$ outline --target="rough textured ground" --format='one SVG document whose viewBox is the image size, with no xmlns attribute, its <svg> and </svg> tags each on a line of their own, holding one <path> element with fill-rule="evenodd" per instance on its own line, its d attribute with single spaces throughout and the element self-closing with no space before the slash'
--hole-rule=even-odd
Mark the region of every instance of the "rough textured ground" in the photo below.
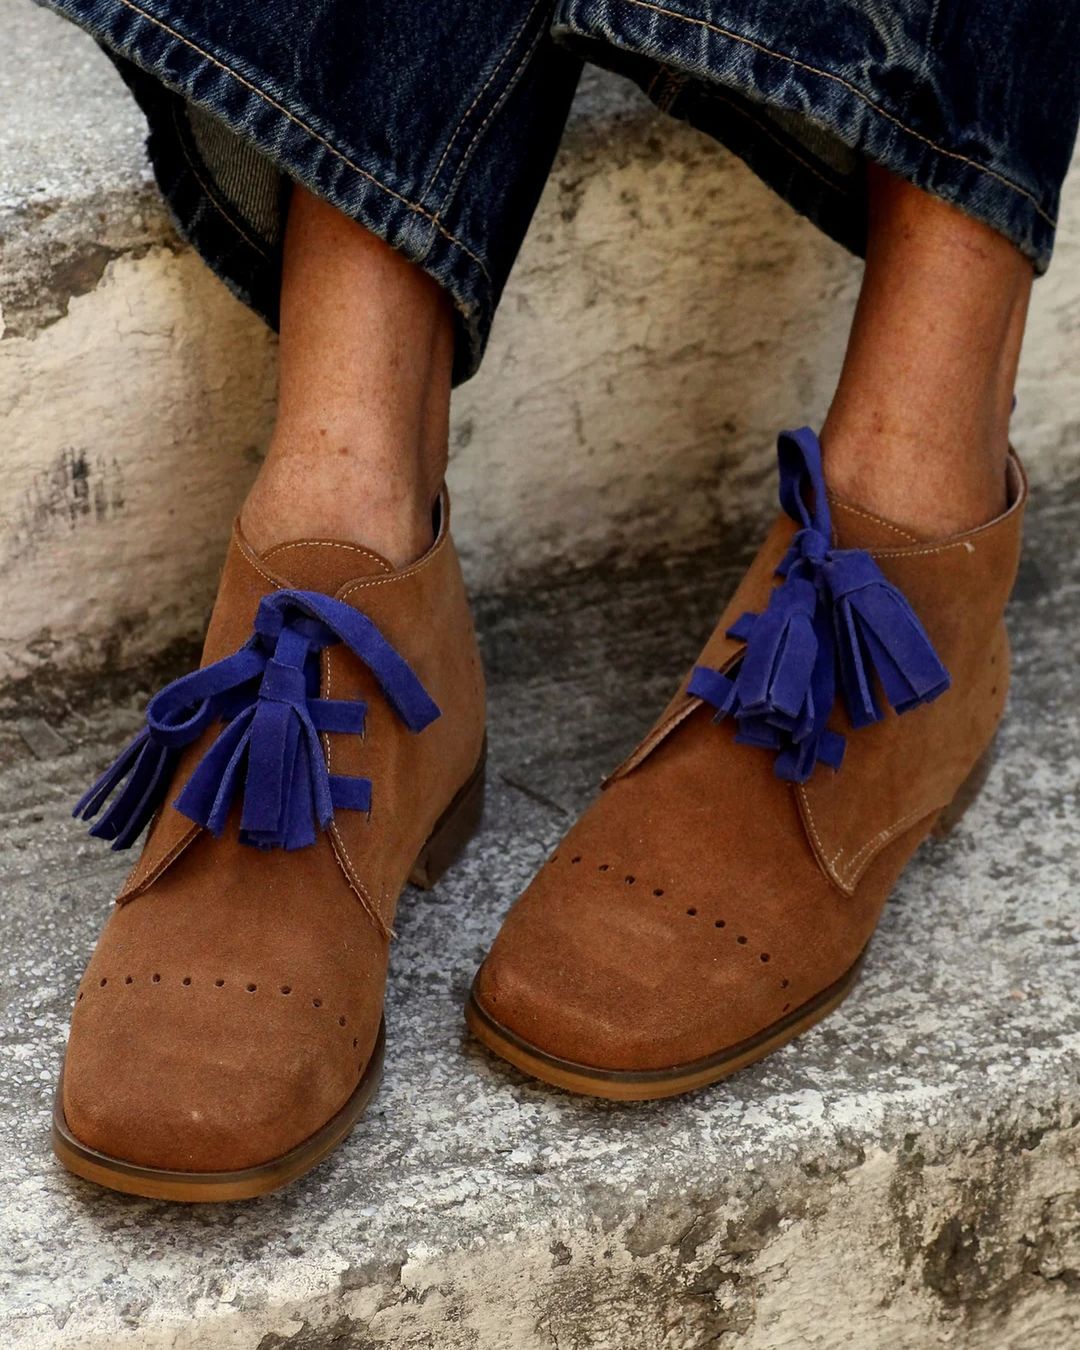
<svg viewBox="0 0 1080 1350">
<path fill-rule="evenodd" d="M 486 831 L 433 894 L 406 897 L 392 964 L 387 1078 L 371 1112 L 339 1152 L 287 1193 L 239 1206 L 186 1209 L 108 1195 L 66 1176 L 50 1158 L 46 1130 L 71 993 L 124 866 L 83 835 L 65 813 L 73 794 L 139 718 L 137 690 L 92 706 L 65 707 L 63 690 L 45 688 L 0 730 L 0 873 L 5 919 L 0 1020 L 0 1345 L 22 1347 L 234 1347 L 238 1350 L 700 1350 L 841 1350 L 1066 1350 L 1080 1342 L 1080 1052 L 1075 653 L 1063 639 L 1080 621 L 1076 475 L 1034 495 L 1029 547 L 1012 616 L 1019 657 L 1009 717 L 988 789 L 950 842 L 930 845 L 910 867 L 889 907 L 860 987 L 829 1022 L 730 1083 L 672 1103 L 626 1107 L 584 1102 L 531 1083 L 489 1058 L 465 1038 L 460 1011 L 470 977 L 503 912 L 608 767 L 642 730 L 707 631 L 734 576 L 730 550 L 578 578 L 479 604 L 492 689 L 493 768 Z"/>
</svg>

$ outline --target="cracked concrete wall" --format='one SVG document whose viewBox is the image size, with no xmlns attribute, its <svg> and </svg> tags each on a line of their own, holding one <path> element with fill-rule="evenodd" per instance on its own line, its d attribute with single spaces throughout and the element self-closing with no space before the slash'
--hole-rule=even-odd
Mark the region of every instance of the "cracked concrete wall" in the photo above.
<svg viewBox="0 0 1080 1350">
<path fill-rule="evenodd" d="M 555 170 L 503 304 L 484 370 L 455 397 L 451 469 L 457 537 L 473 584 L 490 590 L 541 571 L 692 550 L 771 498 L 774 436 L 779 426 L 820 419 L 838 369 L 860 266 L 789 211 L 738 163 L 707 139 L 658 115 L 622 82 L 592 74 L 586 80 Z M 0 682 L 137 661 L 174 639 L 197 637 L 211 598 L 227 528 L 265 444 L 273 399 L 273 343 L 266 331 L 170 236 L 128 129 L 121 185 L 100 201 L 0 204 L 4 312 L 0 359 L 0 561 L 10 600 L 0 640 Z M 1051 476 L 1080 429 L 1080 199 L 1069 195 L 1055 265 L 1036 296 L 1019 393 L 1016 436 L 1034 472 Z M 116 80 L 101 54 L 97 80 Z"/>
<path fill-rule="evenodd" d="M 34 677 L 43 672 L 132 664 L 176 637 L 194 634 L 204 619 L 222 546 L 246 480 L 253 474 L 274 394 L 274 353 L 264 334 L 191 253 L 158 248 L 139 258 L 114 259 L 97 286 L 68 302 L 68 313 L 31 337 L 0 341 L 0 419 L 6 434 L 0 465 L 0 566 L 15 603 L 8 608 L 0 640 L 0 678 Z"/>
</svg>

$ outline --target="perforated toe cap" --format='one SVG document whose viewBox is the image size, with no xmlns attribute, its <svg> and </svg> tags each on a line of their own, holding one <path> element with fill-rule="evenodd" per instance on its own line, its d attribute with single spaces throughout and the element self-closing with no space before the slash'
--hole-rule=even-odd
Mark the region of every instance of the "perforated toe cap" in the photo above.
<svg viewBox="0 0 1080 1350">
<path fill-rule="evenodd" d="M 164 961 L 155 969 L 105 969 L 96 958 L 80 987 L 63 1077 L 63 1110 L 68 1128 L 81 1143 L 113 1158 L 152 1168 L 197 1172 L 233 1171 L 273 1161 L 309 1137 L 348 1100 L 371 1053 L 375 1033 L 356 1024 L 356 1017 L 315 990 L 251 972 L 198 973 Z"/>
<path fill-rule="evenodd" d="M 699 901 L 691 903 L 650 879 L 645 870 L 612 860 L 602 863 L 573 852 L 544 869 L 512 910 L 478 974 L 474 994 L 483 1011 L 497 1023 L 545 1054 L 592 1068 L 615 1071 L 662 1070 L 712 1055 L 782 1016 L 790 1009 L 790 981 L 770 954 Z"/>
</svg>

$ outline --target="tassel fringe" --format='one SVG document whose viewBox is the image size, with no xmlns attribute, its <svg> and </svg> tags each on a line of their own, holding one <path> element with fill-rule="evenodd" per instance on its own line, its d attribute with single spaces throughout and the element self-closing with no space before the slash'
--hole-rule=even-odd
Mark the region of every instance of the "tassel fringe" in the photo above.
<svg viewBox="0 0 1080 1350">
<path fill-rule="evenodd" d="M 774 751 L 776 775 L 788 781 L 805 783 L 819 763 L 838 770 L 844 755 L 845 737 L 827 727 L 839 686 L 853 727 L 861 729 L 884 716 L 875 697 L 875 677 L 889 705 L 900 714 L 936 698 L 949 687 L 949 677 L 922 625 L 903 594 L 889 582 L 866 550 L 835 550 L 818 440 L 809 427 L 780 435 L 780 503 L 800 528 L 776 572 L 781 579 L 762 614 L 744 614 L 727 632 L 746 646 L 729 676 L 706 667 L 695 667 L 688 690 L 715 708 L 717 721 L 731 715 L 737 723 L 736 741 Z"/>
<path fill-rule="evenodd" d="M 321 732 L 361 734 L 367 710 L 363 701 L 319 699 L 319 652 L 339 641 L 370 670 L 397 716 L 416 734 L 441 714 L 412 670 L 368 618 L 344 603 L 316 592 L 280 590 L 262 599 L 251 638 L 238 652 L 172 683 L 151 699 L 144 728 L 76 804 L 74 816 L 94 821 L 89 833 L 111 841 L 114 850 L 130 847 L 165 800 L 181 752 L 216 721 L 225 725 L 196 766 L 175 802 L 176 809 L 220 838 L 236 802 L 241 802 L 240 839 L 255 847 L 296 849 L 311 845 L 339 809 L 370 812 L 372 795 L 371 780 L 329 774 L 320 737 Z"/>
</svg>

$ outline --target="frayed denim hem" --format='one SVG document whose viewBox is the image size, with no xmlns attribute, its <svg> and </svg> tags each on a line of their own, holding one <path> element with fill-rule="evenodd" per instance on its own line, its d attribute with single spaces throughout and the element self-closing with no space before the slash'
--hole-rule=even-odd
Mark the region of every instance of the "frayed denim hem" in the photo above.
<svg viewBox="0 0 1080 1350">
<path fill-rule="evenodd" d="M 186 101 L 130 62 L 109 52 L 148 121 L 147 154 L 177 233 L 195 249 L 228 289 L 274 330 L 278 328 L 282 257 L 281 225 L 263 238 L 217 187 L 216 174 L 203 162 L 187 114 Z M 494 310 L 489 279 L 480 261 L 450 239 L 439 248 L 416 232 L 410 209 L 380 184 L 369 183 L 345 196 L 318 189 L 319 173 L 307 182 L 276 156 L 272 168 L 279 221 L 284 222 L 294 177 L 421 267 L 449 293 L 455 306 L 455 384 L 475 374 L 484 352 Z"/>
<path fill-rule="evenodd" d="M 1057 205 L 996 168 L 934 141 L 912 119 L 895 115 L 877 94 L 863 91 L 839 69 L 820 69 L 767 46 L 756 34 L 746 35 L 647 0 L 563 0 L 557 11 L 553 35 L 578 55 L 632 78 L 660 109 L 689 123 L 723 143 L 792 206 L 852 253 L 865 254 L 867 229 L 866 162 L 875 162 L 1004 234 L 1031 260 L 1037 272 L 1046 271 L 1052 253 Z M 1063 163 L 1067 164 L 1076 123 L 1062 116 Z"/>
<path fill-rule="evenodd" d="M 284 227 L 291 182 L 298 182 L 404 254 L 448 292 L 456 311 L 455 383 L 470 377 L 480 365 L 498 300 L 548 173 L 581 65 L 551 42 L 548 30 L 553 0 L 526 0 L 497 12 L 473 14 L 476 31 L 462 31 L 461 14 L 424 17 L 408 7 L 384 15 L 393 32 L 366 41 L 361 10 L 308 10 L 298 2 L 275 10 L 235 8 L 213 16 L 164 0 L 47 0 L 48 5 L 90 32 L 117 64 L 150 123 L 148 153 L 177 228 L 231 290 L 273 327 L 277 327 Z M 313 36 L 319 15 L 341 25 L 342 40 Z M 292 48 L 307 38 L 317 59 L 303 63 Z"/>
</svg>

